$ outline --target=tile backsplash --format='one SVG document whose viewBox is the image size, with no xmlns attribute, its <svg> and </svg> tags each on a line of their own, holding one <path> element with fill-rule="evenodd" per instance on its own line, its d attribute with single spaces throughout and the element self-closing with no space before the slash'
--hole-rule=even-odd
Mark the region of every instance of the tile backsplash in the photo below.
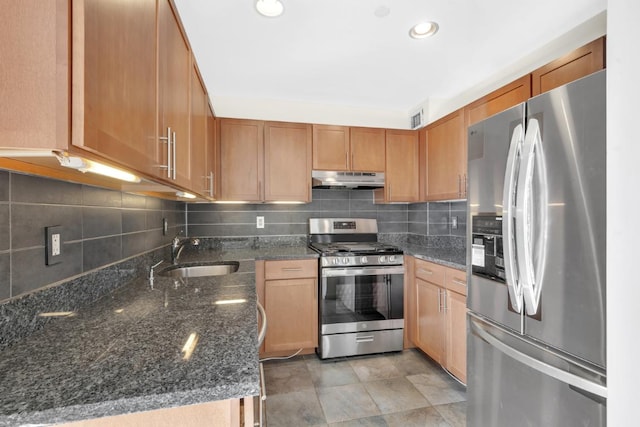
<svg viewBox="0 0 640 427">
<path fill-rule="evenodd" d="M 185 228 L 185 204 L 151 197 L 140 196 L 84 185 L 4 171 L 0 171 L 0 301 L 44 287 L 166 245 L 179 230 Z M 59 264 L 45 266 L 45 239 L 44 226 L 62 225 L 62 253 Z M 162 218 L 168 219 L 169 231 L 166 236 L 162 235 Z"/>
<path fill-rule="evenodd" d="M 360 217 L 377 219 L 381 240 L 397 243 L 413 243 L 429 246 L 450 245 L 463 248 L 466 234 L 466 202 L 438 202 L 407 204 L 374 204 L 373 190 L 336 190 L 314 189 L 311 204 L 246 204 L 182 203 L 0 170 L 0 301 L 56 283 L 164 246 L 183 228 L 189 236 L 220 238 L 253 237 L 271 239 L 284 235 L 304 242 L 308 231 L 308 218 L 313 217 Z M 45 266 L 44 226 L 62 225 L 62 254 L 60 264 Z M 169 230 L 166 236 L 162 235 L 162 218 L 168 218 Z M 265 228 L 256 228 L 256 216 L 264 216 Z M 454 217 L 458 227 L 452 227 Z"/>
</svg>

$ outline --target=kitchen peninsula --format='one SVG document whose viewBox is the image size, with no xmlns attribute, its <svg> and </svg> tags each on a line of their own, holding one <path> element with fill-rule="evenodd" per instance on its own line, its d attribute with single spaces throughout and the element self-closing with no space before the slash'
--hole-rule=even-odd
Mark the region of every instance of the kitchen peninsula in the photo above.
<svg viewBox="0 0 640 427">
<path fill-rule="evenodd" d="M 259 389 L 256 301 L 254 259 L 279 259 L 315 257 L 306 247 L 289 246 L 239 250 L 202 250 L 184 254 L 180 261 L 239 261 L 239 272 L 223 276 L 176 280 L 156 275 L 152 290 L 147 277 L 141 277 L 104 296 L 95 303 L 72 312 L 40 313 L 45 316 L 54 316 L 44 328 L 2 350 L 0 361 L 0 376 L 4 391 L 0 400 L 0 425 L 68 422 L 77 420 L 110 416 L 258 395 Z"/>
</svg>

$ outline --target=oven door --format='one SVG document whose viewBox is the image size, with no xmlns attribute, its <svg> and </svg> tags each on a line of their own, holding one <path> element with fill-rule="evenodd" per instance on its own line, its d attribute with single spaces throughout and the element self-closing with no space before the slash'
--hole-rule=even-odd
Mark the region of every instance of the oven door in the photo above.
<svg viewBox="0 0 640 427">
<path fill-rule="evenodd" d="M 403 290 L 404 266 L 399 266 L 381 267 L 325 268 L 321 270 L 321 281 L 319 303 L 321 334 L 332 334 L 365 331 L 403 328 Z"/>
</svg>

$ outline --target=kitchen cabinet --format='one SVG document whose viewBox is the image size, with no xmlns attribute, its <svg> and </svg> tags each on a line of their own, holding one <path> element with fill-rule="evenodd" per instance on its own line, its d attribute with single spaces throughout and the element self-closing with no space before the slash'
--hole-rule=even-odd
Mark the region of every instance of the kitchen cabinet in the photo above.
<svg viewBox="0 0 640 427">
<path fill-rule="evenodd" d="M 405 349 L 415 347 L 417 318 L 416 311 L 417 304 L 415 277 L 415 258 L 406 254 L 404 257 L 404 266 L 405 270 L 404 279 L 404 317 L 405 321 L 404 328 L 404 338 L 403 340 Z"/>
<path fill-rule="evenodd" d="M 415 326 L 414 343 L 424 352 L 463 382 L 466 382 L 466 277 L 464 272 L 415 258 L 414 262 L 415 302 Z"/>
<path fill-rule="evenodd" d="M 261 355 L 273 355 L 290 354 L 302 348 L 304 353 L 312 353 L 317 346 L 318 340 L 318 318 L 317 279 L 318 263 L 317 259 L 294 259 L 290 260 L 256 261 L 256 282 L 259 301 L 264 305 L 267 321 L 267 331 L 261 351 Z"/>
<path fill-rule="evenodd" d="M 298 201 L 311 202 L 312 135 L 311 125 L 294 123 L 266 122 L 264 128 L 264 201 Z"/>
<path fill-rule="evenodd" d="M 313 125 L 313 170 L 367 172 L 382 172 L 385 168 L 385 129 L 321 125 Z"/>
<path fill-rule="evenodd" d="M 156 43 L 156 2 L 152 0 L 122 3 L 94 0 L 72 2 L 73 13 L 72 100 L 73 119 L 71 144 L 144 173 L 152 173 L 152 167 L 156 164 L 154 139 L 155 131 L 156 86 L 154 78 L 156 74 L 156 55 L 154 47 Z"/>
<path fill-rule="evenodd" d="M 605 37 L 601 37 L 536 70 L 531 73 L 532 79 L 532 95 L 535 96 L 605 68 Z"/>
<path fill-rule="evenodd" d="M 234 119 L 221 119 L 219 125 L 221 199 L 233 201 L 297 201 L 308 202 L 311 198 L 311 125 L 302 124 L 254 121 Z"/>
<path fill-rule="evenodd" d="M 426 196 L 427 200 L 441 200 L 462 199 L 466 197 L 467 176 L 466 171 L 467 158 L 466 153 L 466 131 L 464 117 L 464 110 L 460 109 L 446 116 L 427 126 L 426 131 L 426 145 L 427 171 Z"/>
<path fill-rule="evenodd" d="M 237 201 L 261 201 L 262 199 L 264 134 L 264 122 L 247 120 L 231 119 L 221 119 L 218 124 L 220 159 L 220 200 Z"/>
<path fill-rule="evenodd" d="M 190 118 L 190 100 L 191 54 L 188 42 L 181 28 L 179 17 L 170 0 L 161 0 L 157 2 L 158 30 L 158 124 L 157 133 L 162 153 L 161 157 L 163 166 L 157 175 L 163 178 L 189 188 L 191 183 L 190 150 L 190 136 L 189 132 Z"/>
<path fill-rule="evenodd" d="M 385 184 L 384 188 L 375 190 L 375 203 L 396 202 L 414 202 L 419 201 L 419 139 L 417 131 L 399 130 L 386 130 L 385 147 Z"/>
<path fill-rule="evenodd" d="M 207 124 L 208 100 L 206 91 L 200 77 L 195 61 L 192 66 L 190 82 L 191 83 L 190 131 L 190 143 L 191 157 L 190 161 L 191 167 L 192 179 L 190 187 L 195 193 L 209 197 L 210 179 L 207 157 L 209 150 L 207 136 Z"/>
<path fill-rule="evenodd" d="M 134 413 L 59 424 L 59 427 L 109 427 L 114 426 L 125 427 L 152 426 L 159 427 L 172 427 L 178 425 L 184 427 L 196 427 L 207 425 L 230 427 L 253 426 L 253 401 L 250 397 L 242 399 L 233 399 L 169 408 Z M 211 424 L 212 420 L 216 421 Z"/>
<path fill-rule="evenodd" d="M 531 97 L 531 75 L 527 74 L 519 79 L 504 86 L 481 98 L 466 106 L 464 110 L 466 127 L 468 127 L 489 117 L 527 100 Z"/>
<path fill-rule="evenodd" d="M 349 127 L 341 126 L 319 125 L 313 125 L 313 170 L 345 171 L 349 171 Z"/>
</svg>

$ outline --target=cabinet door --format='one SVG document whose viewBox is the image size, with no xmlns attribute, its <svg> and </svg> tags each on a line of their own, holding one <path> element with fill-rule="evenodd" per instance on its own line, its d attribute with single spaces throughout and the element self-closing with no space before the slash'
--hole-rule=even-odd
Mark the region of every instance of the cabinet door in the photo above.
<svg viewBox="0 0 640 427">
<path fill-rule="evenodd" d="M 73 86 L 72 102 L 74 110 L 72 144 L 146 173 L 152 173 L 155 160 L 156 68 L 156 0 L 146 0 L 135 2 L 115 2 L 95 0 L 73 2 L 74 35 Z M 188 85 L 182 95 L 185 100 L 188 96 Z M 187 60 L 184 71 L 189 72 Z"/>
<path fill-rule="evenodd" d="M 447 343 L 445 368 L 463 382 L 466 383 L 466 335 L 467 331 L 466 324 L 466 297 L 454 292 L 446 291 L 446 309 Z"/>
<path fill-rule="evenodd" d="M 427 129 L 427 200 L 445 200 L 466 197 L 466 141 L 463 110 L 459 110 L 433 123 Z"/>
<path fill-rule="evenodd" d="M 160 172 L 160 176 L 165 177 L 186 187 L 190 186 L 190 139 L 189 135 L 190 109 L 190 101 L 189 97 L 191 69 L 190 54 L 188 43 L 180 27 L 178 17 L 171 4 L 171 0 L 159 0 L 158 5 L 158 121 L 158 137 L 167 137 L 167 129 L 171 128 L 172 133 L 175 132 L 175 146 L 167 152 L 166 141 L 158 140 L 158 148 L 162 164 L 167 165 L 167 154 L 173 169 L 170 178 L 165 174 L 166 170 Z"/>
<path fill-rule="evenodd" d="M 219 155 L 218 151 L 217 132 L 217 122 L 209 105 L 207 105 L 207 143 L 206 158 L 207 164 L 206 169 L 206 173 L 208 180 L 208 196 L 215 199 L 219 196 L 219 178 L 218 174 L 219 168 L 218 161 Z"/>
<path fill-rule="evenodd" d="M 192 67 L 191 84 L 190 142 L 191 146 L 191 177 L 192 179 L 190 188 L 195 192 L 202 195 L 208 196 L 209 182 L 207 168 L 207 118 L 208 104 L 207 95 L 204 86 L 201 81 L 195 62 Z"/>
<path fill-rule="evenodd" d="M 70 3 L 66 1 L 21 0 L 2 2 L 2 24 L 0 28 L 0 55 L 2 59 L 0 84 L 0 138 L 3 147 L 23 148 L 60 149 L 67 149 L 69 141 L 70 100 L 69 63 L 70 46 L 69 27 Z"/>
<path fill-rule="evenodd" d="M 532 74 L 532 87 L 533 97 L 583 77 L 605 68 L 605 38 L 602 37 L 536 70 Z"/>
<path fill-rule="evenodd" d="M 414 348 L 417 341 L 416 334 L 417 317 L 416 313 L 417 301 L 415 277 L 415 257 L 404 255 L 404 266 L 405 270 L 404 279 L 404 308 L 404 348 Z"/>
<path fill-rule="evenodd" d="M 419 144 L 418 133 L 414 131 L 386 130 L 386 142 L 385 195 L 385 201 L 390 202 L 413 202 L 419 200 L 419 187 L 418 183 L 419 173 Z"/>
<path fill-rule="evenodd" d="M 270 280 L 265 282 L 265 309 L 267 317 L 267 331 L 265 339 L 265 352 L 295 350 L 302 348 L 312 348 L 317 346 L 317 327 L 318 323 L 317 312 L 317 279 L 289 279 L 287 280 Z"/>
<path fill-rule="evenodd" d="M 312 138 L 311 125 L 304 124 L 267 122 L 265 126 L 264 168 L 264 201 L 296 201 L 311 202 L 311 174 L 312 152 Z"/>
<path fill-rule="evenodd" d="M 385 168 L 385 130 L 374 128 L 350 128 L 350 170 L 360 172 L 384 172 Z"/>
<path fill-rule="evenodd" d="M 313 170 L 349 171 L 349 128 L 342 126 L 313 125 Z"/>
<path fill-rule="evenodd" d="M 221 119 L 219 123 L 220 165 L 220 175 L 221 199 L 231 201 L 262 201 L 263 154 L 264 126 L 263 122 L 259 121 L 228 119 Z"/>
<path fill-rule="evenodd" d="M 529 74 L 487 95 L 465 107 L 466 127 L 470 126 L 491 116 L 518 104 L 527 101 L 531 96 L 531 76 Z"/>
<path fill-rule="evenodd" d="M 444 325 L 443 302 L 443 289 L 435 285 L 420 279 L 416 277 L 416 295 L 417 299 L 416 304 L 417 328 L 416 332 L 417 346 L 437 362 L 442 363 L 444 359 Z"/>
</svg>

